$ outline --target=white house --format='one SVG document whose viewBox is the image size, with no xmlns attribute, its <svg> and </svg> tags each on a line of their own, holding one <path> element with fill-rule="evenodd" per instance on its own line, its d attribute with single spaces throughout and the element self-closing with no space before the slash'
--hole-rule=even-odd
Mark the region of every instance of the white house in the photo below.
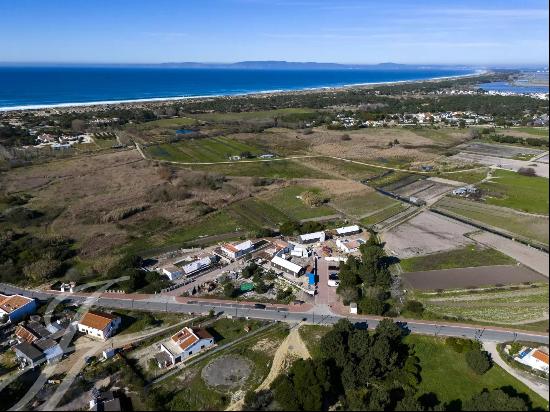
<svg viewBox="0 0 550 412">
<path fill-rule="evenodd" d="M 304 269 L 303 267 L 280 257 L 276 255 L 271 261 L 271 266 L 276 269 L 297 277 L 301 275 Z"/>
<path fill-rule="evenodd" d="M 78 324 L 78 331 L 86 334 L 90 336 L 99 338 L 105 340 L 114 335 L 121 322 L 121 318 L 115 315 L 93 311 L 89 311 L 81 318 Z"/>
<path fill-rule="evenodd" d="M 183 268 L 173 265 L 169 265 L 163 268 L 162 269 L 162 274 L 166 275 L 170 280 L 174 280 L 180 277 L 184 274 L 184 272 Z"/>
<path fill-rule="evenodd" d="M 324 242 L 326 238 L 326 235 L 324 231 L 319 231 L 321 232 L 317 232 L 300 235 L 299 238 L 300 243 L 305 244 L 320 242 Z"/>
<path fill-rule="evenodd" d="M 0 294 L 0 316 L 5 316 L 13 323 L 23 319 L 27 316 L 33 314 L 37 308 L 37 304 L 35 299 L 26 297 L 21 295 L 14 295 L 8 296 Z"/>
<path fill-rule="evenodd" d="M 350 239 L 337 239 L 336 241 L 336 245 L 345 253 L 349 254 L 350 253 L 354 253 L 358 251 L 361 244 L 365 243 L 366 242 L 362 239 L 348 240 Z"/>
<path fill-rule="evenodd" d="M 361 228 L 357 225 L 353 225 L 351 226 L 341 227 L 336 229 L 337 235 L 340 236 L 348 236 L 359 233 L 361 232 Z"/>
<path fill-rule="evenodd" d="M 252 241 L 248 240 L 237 244 L 225 243 L 221 248 L 222 252 L 232 259 L 236 259 L 241 257 L 253 251 L 254 247 Z"/>
<path fill-rule="evenodd" d="M 549 355 L 545 353 L 538 349 L 529 349 L 521 351 L 519 355 L 515 357 L 515 360 L 525 365 L 537 370 L 549 373 Z"/>
<path fill-rule="evenodd" d="M 164 342 L 160 344 L 161 354 L 167 355 L 171 364 L 175 364 L 190 356 L 208 348 L 214 345 L 214 338 L 209 332 L 202 328 L 194 328 L 184 327 L 183 329 Z M 159 363 L 159 367 L 164 367 L 169 365 Z M 157 361 L 163 358 L 162 356 L 157 358 Z"/>
</svg>

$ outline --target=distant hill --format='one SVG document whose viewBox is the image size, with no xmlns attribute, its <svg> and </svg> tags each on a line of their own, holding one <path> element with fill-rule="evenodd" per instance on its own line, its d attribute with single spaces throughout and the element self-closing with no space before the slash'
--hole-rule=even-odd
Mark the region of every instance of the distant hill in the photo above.
<svg viewBox="0 0 550 412">
<path fill-rule="evenodd" d="M 432 69 L 457 68 L 456 66 L 430 65 L 411 65 L 388 62 L 377 64 L 345 64 L 333 63 L 311 62 L 264 61 L 243 61 L 232 63 L 209 63 L 187 62 L 180 62 L 164 63 L 160 66 L 187 68 L 212 68 L 235 69 L 272 70 L 341 70 L 345 69 L 376 70 L 399 70 Z"/>
</svg>

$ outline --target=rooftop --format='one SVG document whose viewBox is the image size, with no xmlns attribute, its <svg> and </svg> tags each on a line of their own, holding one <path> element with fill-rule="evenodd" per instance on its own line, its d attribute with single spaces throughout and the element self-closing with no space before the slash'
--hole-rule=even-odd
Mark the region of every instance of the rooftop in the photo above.
<svg viewBox="0 0 550 412">
<path fill-rule="evenodd" d="M 79 324 L 92 328 L 100 330 L 104 330 L 111 321 L 118 317 L 115 315 L 99 312 L 93 311 L 89 311 L 83 316 L 79 322 Z"/>
<path fill-rule="evenodd" d="M 275 256 L 271 261 L 272 263 L 287 269 L 295 273 L 301 272 L 302 268 L 302 267 L 294 263 L 282 258 L 278 256 Z"/>
<path fill-rule="evenodd" d="M 4 296 L 6 295 L 0 295 L 0 309 L 7 313 L 11 313 L 16 310 L 20 308 L 33 301 L 33 298 L 28 298 L 24 296 L 18 295 Z"/>
</svg>

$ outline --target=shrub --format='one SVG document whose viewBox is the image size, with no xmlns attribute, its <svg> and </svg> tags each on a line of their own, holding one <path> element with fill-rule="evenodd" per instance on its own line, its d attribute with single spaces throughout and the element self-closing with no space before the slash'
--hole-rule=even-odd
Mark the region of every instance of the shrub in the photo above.
<svg viewBox="0 0 550 412">
<path fill-rule="evenodd" d="M 460 353 L 472 351 L 476 350 L 479 351 L 481 347 L 479 342 L 474 341 L 467 339 L 458 338 L 452 337 L 448 337 L 445 341 L 446 345 L 452 348 L 455 352 Z"/>
<path fill-rule="evenodd" d="M 411 300 L 406 302 L 405 306 L 405 310 L 416 314 L 420 314 L 423 313 L 424 309 L 423 305 L 420 301 Z"/>
<path fill-rule="evenodd" d="M 311 207 L 316 207 L 320 206 L 328 201 L 328 198 L 318 193 L 316 193 L 311 191 L 307 191 L 301 194 L 303 202 L 307 205 Z"/>
<path fill-rule="evenodd" d="M 525 176 L 530 176 L 528 177 L 536 176 L 536 172 L 533 168 L 529 167 L 523 167 L 518 170 L 518 174 Z"/>
<path fill-rule="evenodd" d="M 349 134 L 344 134 L 341 136 L 341 140 L 344 141 L 349 141 L 351 140 L 351 136 L 350 138 Z"/>
<path fill-rule="evenodd" d="M 476 374 L 481 375 L 488 371 L 492 367 L 490 355 L 485 351 L 477 350 L 473 350 L 466 353 L 466 361 L 468 365 Z"/>
</svg>

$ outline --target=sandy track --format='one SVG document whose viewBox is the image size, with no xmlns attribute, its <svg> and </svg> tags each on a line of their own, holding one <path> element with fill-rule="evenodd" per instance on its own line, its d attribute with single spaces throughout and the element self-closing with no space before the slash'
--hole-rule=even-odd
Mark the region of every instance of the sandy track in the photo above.
<svg viewBox="0 0 550 412">
<path fill-rule="evenodd" d="M 269 389 L 270 385 L 276 378 L 280 374 L 285 371 L 288 366 L 290 361 L 297 358 L 308 359 L 311 357 L 308 350 L 299 333 L 299 325 L 293 328 L 287 337 L 283 341 L 275 353 L 270 371 L 262 383 L 256 388 L 255 393 L 265 389 Z M 227 411 L 241 411 L 245 400 L 240 400 L 228 406 Z"/>
</svg>

